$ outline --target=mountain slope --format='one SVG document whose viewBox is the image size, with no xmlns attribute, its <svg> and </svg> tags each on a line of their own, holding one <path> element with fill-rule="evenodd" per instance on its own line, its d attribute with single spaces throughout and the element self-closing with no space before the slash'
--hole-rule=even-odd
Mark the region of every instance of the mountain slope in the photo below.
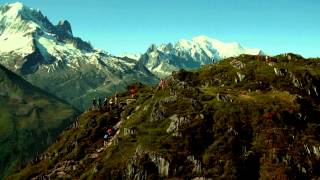
<svg viewBox="0 0 320 180">
<path fill-rule="evenodd" d="M 0 63 L 9 69 L 21 75 L 31 83 L 67 101 L 73 105 L 83 110 L 87 108 L 91 99 L 95 96 L 104 96 L 124 89 L 127 83 L 140 81 L 147 84 L 156 82 L 158 79 L 143 66 L 127 58 L 120 58 L 112 56 L 105 52 L 96 50 L 88 43 L 77 37 L 73 36 L 71 26 L 68 21 L 60 21 L 57 25 L 53 25 L 40 11 L 28 7 L 20 3 L 13 3 L 0 6 Z"/>
<path fill-rule="evenodd" d="M 0 178 L 6 175 L 16 167 L 14 166 L 19 166 L 33 158 L 36 154 L 41 152 L 46 148 L 48 144 L 52 143 L 60 132 L 69 124 L 78 113 L 79 112 L 62 101 L 31 85 L 15 74 L 6 69 L 0 65 L 0 147 Z"/>
<path fill-rule="evenodd" d="M 129 92 L 120 95 L 122 107 L 114 108 L 110 111 L 93 111 L 87 112 L 80 116 L 79 127 L 68 130 L 61 134 L 58 141 L 47 150 L 41 157 L 48 157 L 42 161 L 32 162 L 26 167 L 9 178 L 14 179 L 72 178 L 77 179 L 202 179 L 208 178 L 223 179 L 316 179 L 320 177 L 319 167 L 320 163 L 320 137 L 319 132 L 320 100 L 318 92 L 320 85 L 319 59 L 306 59 L 293 54 L 285 54 L 274 57 L 242 55 L 238 57 L 225 59 L 217 63 L 205 66 L 198 71 L 190 72 L 181 70 L 166 79 L 167 84 L 162 91 L 155 88 L 136 85 L 138 91 L 136 99 L 131 99 Z M 117 133 L 110 141 L 106 148 L 101 148 L 103 144 L 103 137 L 107 129 L 113 126 Z"/>
<path fill-rule="evenodd" d="M 151 45 L 145 54 L 140 57 L 140 63 L 144 65 L 152 72 L 160 77 L 165 77 L 171 74 L 171 72 L 181 69 L 193 69 L 200 68 L 201 65 L 210 64 L 213 60 L 218 61 L 225 58 L 238 56 L 241 54 L 262 55 L 264 53 L 259 49 L 252 49 L 246 48 L 242 46 L 238 43 L 224 43 L 220 41 L 204 36 L 199 36 L 194 38 L 190 41 L 185 39 L 180 40 L 174 45 L 170 43 L 169 44 L 155 45 Z"/>
</svg>

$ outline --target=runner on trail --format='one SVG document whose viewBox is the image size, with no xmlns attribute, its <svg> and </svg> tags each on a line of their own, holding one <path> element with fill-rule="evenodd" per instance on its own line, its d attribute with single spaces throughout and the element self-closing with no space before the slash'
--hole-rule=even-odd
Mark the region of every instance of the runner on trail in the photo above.
<svg viewBox="0 0 320 180">
<path fill-rule="evenodd" d="M 137 88 L 134 86 L 130 88 L 131 97 L 134 98 L 135 98 L 137 92 Z"/>
<path fill-rule="evenodd" d="M 107 145 L 108 141 L 111 137 L 112 136 L 114 135 L 114 129 L 113 128 L 109 128 L 108 127 L 107 132 L 104 136 L 104 147 Z"/>
<path fill-rule="evenodd" d="M 157 91 L 158 90 L 163 90 L 165 88 L 166 82 L 164 79 L 161 79 L 158 85 Z"/>
</svg>

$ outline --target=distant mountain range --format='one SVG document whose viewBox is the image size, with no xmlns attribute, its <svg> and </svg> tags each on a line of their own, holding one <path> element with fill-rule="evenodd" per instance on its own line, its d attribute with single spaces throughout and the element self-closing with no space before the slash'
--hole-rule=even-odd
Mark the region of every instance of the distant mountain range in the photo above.
<svg viewBox="0 0 320 180">
<path fill-rule="evenodd" d="M 22 165 L 39 153 L 41 153 L 48 145 L 52 143 L 61 132 L 64 129 L 71 123 L 80 112 L 73 108 L 71 106 L 27 82 L 17 75 L 0 65 L 0 165 L 0 178 L 9 173 L 17 166 Z"/>
<path fill-rule="evenodd" d="M 202 65 L 212 63 L 212 60 L 220 60 L 228 57 L 237 56 L 241 54 L 251 54 L 253 55 L 264 54 L 260 49 L 252 49 L 246 48 L 237 43 L 224 43 L 214 39 L 204 36 L 195 37 L 191 41 L 187 40 L 181 40 L 174 44 L 151 45 L 145 53 L 141 54 L 126 54 L 121 57 L 113 56 L 106 52 L 94 49 L 89 43 L 73 35 L 71 26 L 69 22 L 65 20 L 61 21 L 55 26 L 38 10 L 30 8 L 20 3 L 13 3 L 0 6 L 0 64 L 22 76 L 31 83 L 65 100 L 74 106 L 82 110 L 86 109 L 89 105 L 92 98 L 96 96 L 108 96 L 117 91 L 121 91 L 125 89 L 127 85 L 138 81 L 147 84 L 154 84 L 158 82 L 158 78 L 163 78 L 171 74 L 171 72 L 182 68 L 187 70 L 198 68 Z"/>
<path fill-rule="evenodd" d="M 175 71 L 183 68 L 188 70 L 192 69 L 196 69 L 203 65 L 212 63 L 214 61 L 218 61 L 226 58 L 239 56 L 240 54 L 259 55 L 264 55 L 264 52 L 260 49 L 253 49 L 244 47 L 238 43 L 235 42 L 231 43 L 225 43 L 215 39 L 205 36 L 198 36 L 190 40 L 184 39 L 180 40 L 174 44 L 171 43 L 158 45 L 152 44 L 144 54 L 130 54 L 122 55 L 138 60 L 140 64 L 145 65 L 150 71 L 156 75 L 161 78 L 165 77 L 171 74 L 172 71 Z"/>
<path fill-rule="evenodd" d="M 71 26 L 68 21 L 60 21 L 57 25 L 53 25 L 40 11 L 27 7 L 20 3 L 13 3 L 0 6 L 0 63 L 6 67 L 22 76 L 33 84 L 54 94 L 75 106 L 83 110 L 88 107 L 91 100 L 94 96 L 103 96 L 110 95 L 116 91 L 124 90 L 127 84 L 139 81 L 146 84 L 155 83 L 157 79 L 147 68 L 128 58 L 121 58 L 112 56 L 105 52 L 96 50 L 87 42 L 73 36 Z"/>
</svg>

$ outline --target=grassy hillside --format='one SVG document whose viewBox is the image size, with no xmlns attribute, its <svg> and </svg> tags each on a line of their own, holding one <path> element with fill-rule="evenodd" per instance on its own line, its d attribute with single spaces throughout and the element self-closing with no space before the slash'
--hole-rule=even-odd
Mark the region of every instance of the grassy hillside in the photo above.
<svg viewBox="0 0 320 180">
<path fill-rule="evenodd" d="M 80 118 L 79 127 L 66 130 L 59 136 L 58 141 L 49 148 L 42 156 L 43 160 L 30 162 L 28 166 L 18 171 L 8 179 L 53 178 L 98 179 L 157 179 L 168 178 L 177 179 L 182 178 L 191 179 L 200 177 L 218 179 L 316 179 L 320 177 L 320 128 L 319 124 L 320 108 L 318 91 L 320 87 L 320 59 L 305 59 L 300 56 L 292 54 L 284 54 L 275 57 L 253 56 L 242 55 L 236 58 L 229 58 L 218 63 L 202 67 L 199 71 L 192 72 L 182 71 L 176 72 L 168 78 L 166 87 L 162 91 L 151 87 L 139 86 L 136 100 L 131 98 L 128 91 L 120 96 L 124 108 L 117 108 L 110 111 L 92 111 L 84 113 Z M 103 149 L 103 136 L 107 128 L 114 126 L 118 133 L 113 137 L 107 147 Z"/>
<path fill-rule="evenodd" d="M 47 148 L 48 144 L 52 143 L 60 132 L 68 125 L 79 112 L 64 102 L 31 85 L 15 74 L 6 69 L 2 66 L 0 66 L 0 166 L 0 178 L 9 174 L 14 169 L 24 164 L 46 148 Z"/>
</svg>

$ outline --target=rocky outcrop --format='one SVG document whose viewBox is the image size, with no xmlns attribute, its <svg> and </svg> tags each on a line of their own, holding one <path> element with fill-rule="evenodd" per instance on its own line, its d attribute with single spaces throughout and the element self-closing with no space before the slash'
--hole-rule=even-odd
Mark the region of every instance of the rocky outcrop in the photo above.
<svg viewBox="0 0 320 180">
<path fill-rule="evenodd" d="M 56 28 L 59 30 L 69 34 L 69 35 L 73 35 L 72 34 L 71 24 L 66 20 L 63 20 L 59 21 L 58 25 L 56 25 Z"/>
<path fill-rule="evenodd" d="M 159 177 L 168 177 L 169 175 L 170 162 L 164 158 L 157 154 L 153 152 L 149 152 L 142 149 L 139 145 L 136 150 L 135 155 L 132 157 L 127 166 L 125 175 L 125 179 L 129 179 L 142 180 Z"/>
<path fill-rule="evenodd" d="M 240 73 L 241 72 L 237 72 L 237 75 L 240 82 L 245 78 L 245 75 Z"/>
<path fill-rule="evenodd" d="M 283 77 L 287 75 L 288 71 L 287 69 L 281 68 L 274 68 L 274 71 L 276 76 L 280 76 Z"/>
<path fill-rule="evenodd" d="M 194 174 L 200 174 L 202 169 L 202 166 L 201 161 L 197 160 L 194 156 L 188 156 L 187 159 L 188 161 L 192 162 L 193 166 L 193 169 L 192 170 Z"/>
<path fill-rule="evenodd" d="M 216 99 L 220 102 L 233 102 L 233 100 L 231 99 L 232 98 L 227 95 L 222 94 L 218 93 L 217 92 Z"/>
<path fill-rule="evenodd" d="M 195 117 L 187 116 L 178 116 L 176 113 L 169 118 L 171 121 L 169 126 L 166 131 L 168 133 L 172 133 L 172 136 L 179 137 L 183 136 L 182 135 L 181 131 L 186 128 L 189 127 L 192 118 L 202 120 L 204 119 L 204 115 L 202 114 L 196 115 Z"/>
<path fill-rule="evenodd" d="M 188 118 L 184 117 L 178 117 L 178 115 L 176 114 L 170 117 L 171 122 L 167 130 L 166 129 L 167 133 L 172 133 L 173 136 L 182 136 L 182 134 L 178 131 L 181 131 L 179 130 L 188 125 L 189 125 L 190 121 Z"/>
<path fill-rule="evenodd" d="M 237 72 L 237 77 L 235 78 L 235 82 L 238 83 L 244 80 L 245 76 L 246 75 L 239 73 L 241 72 Z"/>
<path fill-rule="evenodd" d="M 274 71 L 276 76 L 285 78 L 290 82 L 292 83 L 293 87 L 297 88 L 304 91 L 305 93 L 306 91 L 308 95 L 314 95 L 318 97 L 320 95 L 318 94 L 317 85 L 319 84 L 319 80 L 315 77 L 310 74 L 310 72 L 306 71 L 302 73 L 293 72 L 283 68 L 276 68 L 275 66 Z"/>
<path fill-rule="evenodd" d="M 153 107 L 151 115 L 151 121 L 161 121 L 165 119 L 168 115 L 168 113 L 166 109 L 166 105 L 173 103 L 177 101 L 177 97 L 178 96 L 174 95 L 162 99 L 155 103 L 155 105 Z"/>
<path fill-rule="evenodd" d="M 138 130 L 134 127 L 130 128 L 124 128 L 124 136 L 131 135 L 135 135 L 137 131 Z"/>
<path fill-rule="evenodd" d="M 170 165 L 169 161 L 168 161 L 164 158 L 154 153 L 153 154 L 149 154 L 150 157 L 152 162 L 155 164 L 158 170 L 159 175 L 163 177 L 167 177 L 169 174 L 169 169 Z"/>
<path fill-rule="evenodd" d="M 301 88 L 299 89 L 303 88 L 303 82 L 292 73 L 290 73 L 290 78 L 292 82 L 292 84 L 297 88 Z"/>
<path fill-rule="evenodd" d="M 245 66 L 246 65 L 242 62 L 238 60 L 235 60 L 235 59 L 231 61 L 230 64 L 232 66 L 235 68 L 239 69 L 243 69 Z"/>
</svg>

